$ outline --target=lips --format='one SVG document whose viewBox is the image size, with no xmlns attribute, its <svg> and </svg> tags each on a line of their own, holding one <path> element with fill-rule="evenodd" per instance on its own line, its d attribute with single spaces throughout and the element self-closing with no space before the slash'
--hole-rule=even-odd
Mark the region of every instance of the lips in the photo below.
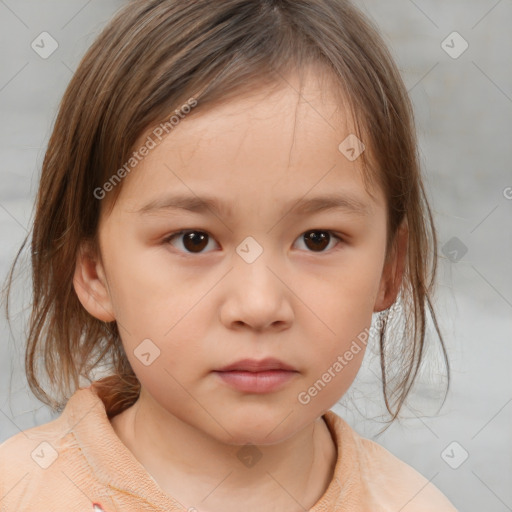
<svg viewBox="0 0 512 512">
<path fill-rule="evenodd" d="M 299 374 L 297 370 L 291 366 L 277 359 L 271 358 L 261 360 L 249 359 L 241 360 L 224 367 L 214 372 L 220 379 L 225 384 L 239 392 L 255 394 L 262 394 L 275 392 L 281 389 L 291 380 Z"/>
<path fill-rule="evenodd" d="M 293 367 L 275 358 L 267 358 L 262 360 L 248 359 L 241 360 L 217 370 L 219 372 L 241 371 L 250 372 L 265 372 L 275 370 L 289 371 L 296 372 L 297 370 Z"/>
</svg>

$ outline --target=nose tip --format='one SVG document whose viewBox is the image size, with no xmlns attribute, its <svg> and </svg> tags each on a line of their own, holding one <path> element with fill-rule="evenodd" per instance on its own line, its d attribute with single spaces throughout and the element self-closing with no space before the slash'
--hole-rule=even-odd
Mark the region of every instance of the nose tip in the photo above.
<svg viewBox="0 0 512 512">
<path fill-rule="evenodd" d="M 288 298 L 286 287 L 263 261 L 258 261 L 249 267 L 242 262 L 236 273 L 233 274 L 229 287 L 230 291 L 222 308 L 222 317 L 224 322 L 232 326 L 243 327 L 249 327 L 255 331 L 260 332 L 270 329 L 275 330 L 281 330 L 288 327 L 293 317 L 293 310 Z"/>
</svg>

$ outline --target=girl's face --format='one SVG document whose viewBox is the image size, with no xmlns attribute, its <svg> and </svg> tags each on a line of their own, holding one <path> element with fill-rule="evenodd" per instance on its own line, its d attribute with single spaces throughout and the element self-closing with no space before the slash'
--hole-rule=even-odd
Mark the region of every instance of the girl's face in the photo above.
<svg viewBox="0 0 512 512">
<path fill-rule="evenodd" d="M 350 161 L 338 147 L 351 133 L 351 123 L 316 75 L 309 74 L 299 99 L 294 81 L 273 95 L 256 94 L 198 113 L 183 121 L 125 177 L 122 190 L 113 211 L 102 216 L 99 229 L 101 261 L 79 257 L 74 288 L 85 307 L 96 317 L 117 322 L 128 358 L 143 387 L 140 400 L 148 400 L 158 416 L 176 419 L 223 443 L 270 445 L 286 439 L 314 421 L 337 402 L 352 383 L 363 358 L 364 344 L 356 337 L 371 325 L 372 312 L 389 307 L 397 293 L 397 257 L 385 265 L 386 231 L 386 204 L 382 191 L 374 190 L 375 199 L 366 192 L 360 172 L 360 160 Z M 261 361 L 268 358 L 277 359 L 295 371 L 240 372 L 220 373 L 222 368 L 242 360 Z"/>
</svg>

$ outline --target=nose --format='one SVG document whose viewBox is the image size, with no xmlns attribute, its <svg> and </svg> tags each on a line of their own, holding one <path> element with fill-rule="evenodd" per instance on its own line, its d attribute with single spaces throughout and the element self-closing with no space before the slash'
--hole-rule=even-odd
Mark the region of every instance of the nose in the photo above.
<svg viewBox="0 0 512 512">
<path fill-rule="evenodd" d="M 277 263 L 270 261 L 269 252 L 265 252 L 250 264 L 239 256 L 235 254 L 233 269 L 226 277 L 225 290 L 225 299 L 222 304 L 220 313 L 221 319 L 225 326 L 231 329 L 249 328 L 258 331 L 266 330 L 270 328 L 274 330 L 283 330 L 289 327 L 293 320 L 294 314 L 291 301 L 293 294 L 286 279 L 278 269 L 272 267 Z"/>
</svg>

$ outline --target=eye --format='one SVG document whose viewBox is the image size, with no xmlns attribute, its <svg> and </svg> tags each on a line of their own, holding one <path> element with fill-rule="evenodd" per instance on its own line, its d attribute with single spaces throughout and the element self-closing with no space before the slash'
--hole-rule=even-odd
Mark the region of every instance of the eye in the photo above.
<svg viewBox="0 0 512 512">
<path fill-rule="evenodd" d="M 341 238 L 335 235 L 331 231 L 321 230 L 309 230 L 302 234 L 298 239 L 300 241 L 304 241 L 305 245 L 313 252 L 326 252 L 324 249 L 329 246 L 331 242 L 335 239 L 341 242 L 343 241 Z"/>
<path fill-rule="evenodd" d="M 209 251 L 204 251 L 210 243 L 214 244 L 213 240 L 208 233 L 198 230 L 185 230 L 171 234 L 165 239 L 163 243 L 169 243 L 181 251 L 181 252 L 198 254 Z M 334 240 L 343 241 L 341 238 L 335 235 L 331 231 L 325 230 L 309 230 L 302 234 L 297 241 L 303 241 L 307 248 L 311 252 L 327 252 L 325 248 L 333 248 L 338 244 L 333 244 Z"/>
<path fill-rule="evenodd" d="M 197 230 L 189 230 L 187 231 L 181 231 L 173 234 L 166 238 L 164 242 L 169 243 L 183 252 L 196 253 L 204 252 L 203 249 L 208 246 L 209 242 L 213 241 L 208 233 Z M 180 245 L 186 249 L 183 251 L 180 246 Z"/>
</svg>

